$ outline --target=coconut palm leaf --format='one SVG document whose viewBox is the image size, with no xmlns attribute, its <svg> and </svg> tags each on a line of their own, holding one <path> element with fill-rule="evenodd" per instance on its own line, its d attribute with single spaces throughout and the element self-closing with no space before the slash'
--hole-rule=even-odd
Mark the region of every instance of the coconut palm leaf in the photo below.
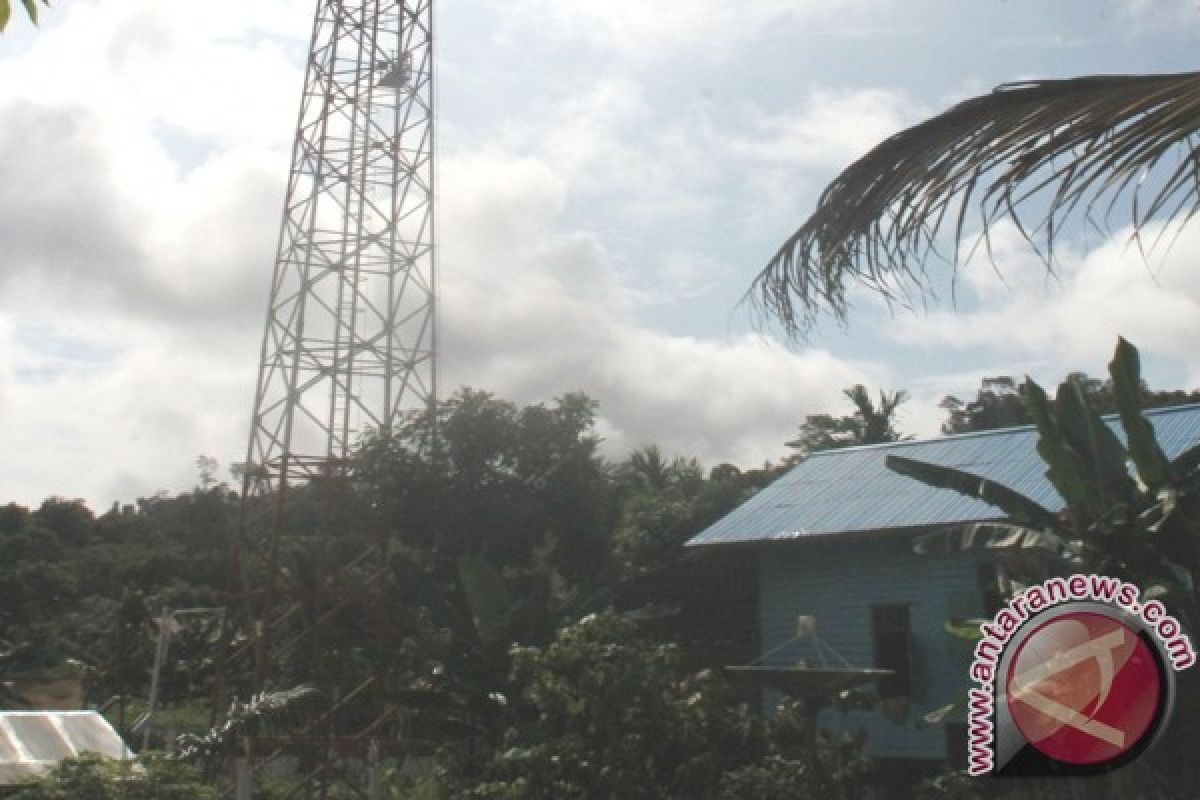
<svg viewBox="0 0 1200 800">
<path fill-rule="evenodd" d="M 1071 222 L 1109 228 L 1117 210 L 1133 225 L 1137 244 L 1143 246 L 1140 233 L 1151 219 L 1174 219 L 1176 232 L 1200 207 L 1200 72 L 1178 74 L 1088 77 L 1001 85 L 991 93 L 964 101 L 945 112 L 889 138 L 847 168 L 825 188 L 811 217 L 785 242 L 756 279 L 747 297 L 760 311 L 776 318 L 793 337 L 807 334 L 823 310 L 845 318 L 847 290 L 856 282 L 879 292 L 891 302 L 909 306 L 933 296 L 925 262 L 933 255 L 949 264 L 952 272 L 981 245 L 990 253 L 990 228 L 1003 218 L 1012 221 L 1053 270 L 1055 237 Z M 962 246 L 964 232 L 978 224 L 982 232 L 969 249 Z M 950 253 L 938 249 L 946 234 L 951 234 Z"/>
<path fill-rule="evenodd" d="M 0 0 L 0 34 L 4 31 L 8 23 L 11 16 L 11 5 L 10 0 Z M 33 23 L 37 25 L 38 19 L 38 13 L 37 0 L 21 0 L 21 3 L 25 9 L 27 14 Z M 48 6 L 50 0 L 41 0 L 42 4 Z"/>
</svg>

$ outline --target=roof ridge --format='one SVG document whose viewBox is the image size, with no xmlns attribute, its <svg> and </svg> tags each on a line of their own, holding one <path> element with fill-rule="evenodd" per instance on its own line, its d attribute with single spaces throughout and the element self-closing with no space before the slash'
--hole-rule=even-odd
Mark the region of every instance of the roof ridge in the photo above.
<svg viewBox="0 0 1200 800">
<path fill-rule="evenodd" d="M 1022 425 L 930 437 L 920 439 L 912 438 L 890 442 L 856 445 L 846 447 L 826 449 L 809 454 L 806 458 L 813 458 L 849 452 L 892 448 L 968 439 L 1005 434 L 1011 434 L 1036 430 L 1036 424 Z M 1186 404 L 1145 409 L 1142 413 L 1147 416 L 1159 416 L 1172 413 L 1200 410 L 1200 403 Z M 1101 419 L 1107 422 L 1117 421 L 1120 415 L 1116 412 L 1101 415 Z"/>
</svg>

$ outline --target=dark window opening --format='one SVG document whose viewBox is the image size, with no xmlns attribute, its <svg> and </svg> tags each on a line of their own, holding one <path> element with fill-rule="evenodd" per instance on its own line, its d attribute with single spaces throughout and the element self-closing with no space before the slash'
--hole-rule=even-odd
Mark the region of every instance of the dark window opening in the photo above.
<svg viewBox="0 0 1200 800">
<path fill-rule="evenodd" d="M 978 581 L 982 593 L 985 616 L 992 617 L 1006 604 L 1006 598 L 1001 579 L 1001 572 L 997 564 L 989 562 L 980 564 L 978 568 Z"/>
<path fill-rule="evenodd" d="M 945 730 L 945 738 L 948 764 L 952 769 L 963 770 L 968 767 L 967 724 L 958 722 L 947 723 Z"/>
<path fill-rule="evenodd" d="M 872 625 L 875 649 L 875 668 L 891 670 L 893 674 L 879 679 L 879 693 L 881 698 L 912 696 L 911 663 L 911 631 L 909 606 L 898 604 L 872 607 Z"/>
</svg>

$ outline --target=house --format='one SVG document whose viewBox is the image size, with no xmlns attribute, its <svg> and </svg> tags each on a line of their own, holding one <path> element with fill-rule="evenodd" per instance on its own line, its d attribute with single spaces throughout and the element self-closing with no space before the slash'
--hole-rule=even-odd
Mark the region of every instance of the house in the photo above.
<svg viewBox="0 0 1200 800">
<path fill-rule="evenodd" d="M 710 553 L 710 561 L 753 564 L 757 588 L 757 665 L 782 668 L 798 666 L 889 670 L 889 675 L 874 681 L 885 711 L 839 711 L 829 706 L 820 713 L 822 726 L 866 730 L 868 754 L 879 760 L 914 767 L 958 760 L 966 745 L 962 724 L 927 724 L 926 717 L 965 697 L 973 642 L 949 633 L 947 621 L 982 617 L 995 609 L 1013 550 L 994 547 L 949 548 L 938 552 L 917 552 L 922 535 L 941 528 L 1002 521 L 1004 514 L 982 501 L 949 490 L 934 488 L 888 470 L 885 457 L 895 455 L 967 470 L 1018 490 L 1053 511 L 1064 505 L 1044 475 L 1045 466 L 1036 452 L 1037 431 L 1027 427 L 820 452 L 811 456 L 686 543 L 693 554 Z M 1166 455 L 1171 458 L 1200 443 L 1200 404 L 1147 411 Z M 1125 436 L 1115 418 L 1105 418 L 1119 437 Z"/>
</svg>

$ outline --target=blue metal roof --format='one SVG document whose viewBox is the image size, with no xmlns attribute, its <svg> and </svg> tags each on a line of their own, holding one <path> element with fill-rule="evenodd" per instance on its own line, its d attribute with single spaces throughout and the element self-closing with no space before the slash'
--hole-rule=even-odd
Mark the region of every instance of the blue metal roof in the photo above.
<svg viewBox="0 0 1200 800">
<path fill-rule="evenodd" d="M 1037 430 L 1030 426 L 924 440 L 839 449 L 815 453 L 688 542 L 689 546 L 781 540 L 840 533 L 875 531 L 1002 519 L 1004 515 L 986 503 L 950 490 L 934 488 L 886 469 L 885 457 L 892 454 L 966 470 L 1014 488 L 1052 510 L 1059 510 L 1064 503 L 1044 476 L 1045 466 L 1036 451 Z M 1169 459 L 1200 443 L 1200 404 L 1146 411 Z M 1123 441 L 1125 435 L 1114 415 L 1104 418 Z"/>
</svg>

